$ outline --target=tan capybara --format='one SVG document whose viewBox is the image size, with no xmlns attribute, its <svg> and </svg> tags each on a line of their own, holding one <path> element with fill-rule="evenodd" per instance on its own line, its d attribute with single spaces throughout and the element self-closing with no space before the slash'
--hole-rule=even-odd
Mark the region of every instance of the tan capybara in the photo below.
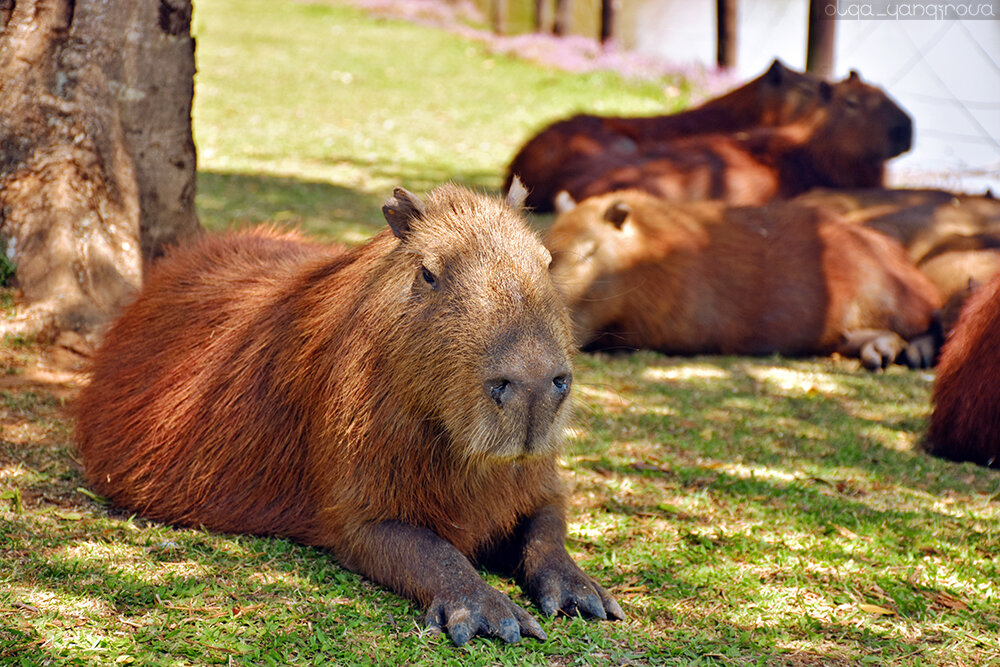
<svg viewBox="0 0 1000 667">
<path fill-rule="evenodd" d="M 937 286 L 946 300 L 961 296 L 968 291 L 968 283 L 985 284 L 1000 270 L 1000 202 L 990 196 L 978 196 L 931 189 L 918 190 L 874 188 L 858 190 L 841 190 L 817 189 L 796 197 L 794 201 L 813 206 L 820 206 L 841 214 L 845 220 L 865 225 L 895 238 L 903 244 L 911 261 Z"/>
<path fill-rule="evenodd" d="M 515 211 L 524 198 L 506 203 L 450 185 L 432 191 L 425 202 L 399 188 L 383 209 L 390 228 L 364 245 L 341 253 L 266 231 L 208 237 L 189 247 L 177 249 L 155 265 L 139 297 L 112 327 L 94 360 L 93 379 L 75 404 L 76 437 L 88 484 L 115 504 L 155 520 L 228 532 L 283 536 L 331 550 L 343 565 L 427 606 L 427 625 L 446 630 L 457 645 L 479 633 L 517 642 L 522 635 L 546 638 L 535 618 L 482 580 L 474 563 L 512 574 L 547 615 L 563 612 L 620 620 L 623 612 L 606 591 L 576 566 L 564 548 L 566 498 L 556 463 L 569 408 L 572 342 L 568 317 L 548 274 L 549 254 Z"/>
<path fill-rule="evenodd" d="M 1000 394 L 997 390 L 997 379 L 1000 374 L 1000 274 L 987 284 L 978 288 L 969 300 L 942 351 L 933 391 L 933 410 L 924 446 L 930 454 L 956 461 L 971 461 L 983 466 L 1000 467 Z"/>
<path fill-rule="evenodd" d="M 610 117 L 587 114 L 579 114 L 550 124 L 528 140 L 511 161 L 505 178 L 508 185 L 516 174 L 529 190 L 527 204 L 540 212 L 552 211 L 553 196 L 566 187 L 565 176 L 582 160 L 605 153 L 631 157 L 640 146 L 697 134 L 734 131 L 759 126 L 784 125 L 811 115 L 823 104 L 819 92 L 820 79 L 810 74 L 792 70 L 776 59 L 766 72 L 735 90 L 710 100 L 697 107 L 673 114 L 647 117 Z"/>
<path fill-rule="evenodd" d="M 759 127 L 736 133 L 702 134 L 646 147 L 629 156 L 609 152 L 577 163 L 564 177 L 565 189 L 577 201 L 596 195 L 623 189 L 641 189 L 671 201 L 721 200 L 733 205 L 762 205 L 776 198 L 788 198 L 818 187 L 861 188 L 882 186 L 886 161 L 910 149 L 912 140 L 912 119 L 881 89 L 863 82 L 856 72 L 837 84 L 820 83 L 821 97 L 828 102 L 815 114 L 779 127 Z"/>
<path fill-rule="evenodd" d="M 936 255 L 955 250 L 978 249 L 1000 245 L 1000 202 L 991 196 L 963 194 L 934 189 L 908 189 L 876 188 L 837 190 L 820 188 L 805 193 L 795 198 L 797 202 L 813 206 L 822 206 L 838 213 L 848 221 L 862 224 L 892 236 L 902 243 L 912 261 L 918 264 Z"/>
<path fill-rule="evenodd" d="M 639 191 L 624 191 L 588 199 L 560 214 L 543 241 L 553 255 L 551 275 L 571 310 L 577 342 L 586 349 L 649 348 L 673 354 L 707 353 L 808 355 L 850 351 L 862 357 L 868 367 L 883 367 L 902 351 L 898 345 L 880 353 L 887 341 L 912 340 L 928 330 L 935 310 L 942 304 L 937 290 L 907 260 L 897 241 L 873 231 L 843 221 L 823 210 L 782 202 L 759 208 L 728 207 L 718 201 L 674 205 Z"/>
</svg>

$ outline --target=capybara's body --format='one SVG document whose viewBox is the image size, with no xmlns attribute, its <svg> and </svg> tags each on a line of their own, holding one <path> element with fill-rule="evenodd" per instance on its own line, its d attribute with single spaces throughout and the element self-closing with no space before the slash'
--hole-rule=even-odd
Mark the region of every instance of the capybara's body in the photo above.
<svg viewBox="0 0 1000 667">
<path fill-rule="evenodd" d="M 828 104 L 810 116 L 778 127 L 758 127 L 739 132 L 702 134 L 647 146 L 630 156 L 609 152 L 579 161 L 564 177 L 564 189 L 576 200 L 618 190 L 639 189 L 671 201 L 721 200 L 733 205 L 762 205 L 776 198 L 788 198 L 818 187 L 839 188 L 871 188 L 883 185 L 885 162 L 912 147 L 912 119 L 880 89 L 865 83 L 854 73 L 847 79 L 832 85 L 822 83 Z"/>
<path fill-rule="evenodd" d="M 979 288 L 967 302 L 941 353 L 933 391 L 933 410 L 924 446 L 930 454 L 957 461 L 971 461 L 981 465 L 993 467 L 1000 466 L 1000 394 L 996 391 L 997 378 L 1000 373 L 1000 275 Z"/>
<path fill-rule="evenodd" d="M 958 194 L 947 191 L 926 189 L 918 190 L 873 188 L 858 190 L 814 190 L 797 197 L 795 201 L 811 206 L 819 206 L 839 213 L 846 220 L 864 225 L 893 237 L 903 244 L 911 261 L 937 286 L 946 300 L 966 292 L 970 283 L 981 285 L 989 282 L 1000 269 L 1000 201 L 988 196 Z"/>
<path fill-rule="evenodd" d="M 540 131 L 523 146 L 511 161 L 507 173 L 507 184 L 516 174 L 529 189 L 527 203 L 537 211 L 552 211 L 553 197 L 565 187 L 565 177 L 579 169 L 579 163 L 597 155 L 612 154 L 626 159 L 637 153 L 641 147 L 692 135 L 735 131 L 756 126 L 774 126 L 787 124 L 812 115 L 823 104 L 819 92 L 820 79 L 812 75 L 792 70 L 776 60 L 764 74 L 731 92 L 708 101 L 698 107 L 673 114 L 648 117 L 609 117 L 586 114 L 578 114 L 551 124 Z"/>
<path fill-rule="evenodd" d="M 175 250 L 154 267 L 140 296 L 111 328 L 95 359 L 92 380 L 75 405 L 76 438 L 89 484 L 116 504 L 157 520 L 223 531 L 285 536 L 330 549 L 343 564 L 431 607 L 428 622 L 447 629 L 458 644 L 480 631 L 515 641 L 521 632 L 544 638 L 538 623 L 503 595 L 484 584 L 469 562 L 508 565 L 549 614 L 568 604 L 599 617 L 622 615 L 613 601 L 571 562 L 562 545 L 564 493 L 555 466 L 571 382 L 571 341 L 567 316 L 547 275 L 548 254 L 511 207 L 452 185 L 432 191 L 426 204 L 401 189 L 383 210 L 392 228 L 361 247 L 341 251 L 264 231 L 208 237 L 192 246 Z M 528 540 L 537 540 L 532 562 L 524 549 Z"/>
<path fill-rule="evenodd" d="M 789 355 L 826 354 L 840 349 L 847 337 L 858 330 L 892 332 L 907 341 L 926 331 L 941 300 L 936 290 L 908 261 L 896 241 L 818 210 L 782 202 L 759 208 L 726 206 L 718 202 L 673 205 L 636 190 L 590 198 L 559 216 L 544 240 L 553 256 L 552 274 L 572 313 L 578 343 L 586 347 L 652 348 L 669 353 L 785 354 Z"/>
</svg>

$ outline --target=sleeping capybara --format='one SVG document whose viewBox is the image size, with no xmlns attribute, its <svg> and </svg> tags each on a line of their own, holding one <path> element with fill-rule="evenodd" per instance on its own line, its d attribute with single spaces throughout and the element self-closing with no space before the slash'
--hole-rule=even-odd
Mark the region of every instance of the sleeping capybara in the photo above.
<svg viewBox="0 0 1000 667">
<path fill-rule="evenodd" d="M 933 390 L 933 410 L 923 448 L 933 455 L 957 461 L 971 461 L 984 466 L 1000 467 L 1000 402 L 996 388 L 997 378 L 1000 373 L 1000 274 L 975 291 L 966 304 L 942 351 Z"/>
<path fill-rule="evenodd" d="M 606 153 L 628 156 L 634 154 L 640 146 L 697 134 L 734 131 L 752 127 L 784 125 L 811 115 L 823 104 L 819 92 L 820 79 L 810 74 L 789 69 L 776 59 L 761 76 L 726 94 L 710 100 L 697 107 L 673 114 L 647 117 L 610 117 L 587 114 L 579 114 L 552 123 L 528 140 L 511 161 L 506 176 L 507 185 L 516 174 L 529 190 L 527 204 L 540 212 L 552 211 L 553 196 L 565 187 L 565 176 L 580 160 Z"/>
<path fill-rule="evenodd" d="M 901 350 L 893 344 L 891 353 L 876 353 L 887 341 L 910 340 L 927 331 L 935 310 L 941 305 L 938 291 L 908 262 L 901 247 L 892 238 L 843 221 L 823 210 L 782 202 L 759 208 L 726 206 L 720 202 L 670 204 L 641 191 L 625 191 L 590 198 L 561 214 L 543 239 L 553 256 L 551 275 L 571 310 L 577 342 L 585 348 L 649 348 L 675 354 L 715 353 L 808 355 L 850 350 L 864 358 L 868 366 L 883 367 Z"/>
<path fill-rule="evenodd" d="M 537 620 L 480 578 L 473 563 L 512 573 L 547 615 L 561 611 L 622 619 L 622 611 L 605 590 L 577 567 L 564 549 L 564 492 L 556 461 L 569 408 L 572 342 L 568 317 L 547 273 L 550 256 L 515 210 L 524 199 L 503 202 L 450 185 L 432 191 L 425 202 L 399 188 L 382 209 L 390 227 L 365 245 L 341 252 L 266 231 L 214 236 L 170 253 L 154 266 L 140 295 L 112 327 L 95 357 L 92 381 L 75 403 L 76 437 L 88 484 L 119 506 L 156 520 L 229 532 L 284 536 L 331 550 L 343 565 L 427 606 L 427 625 L 447 631 L 457 645 L 480 633 L 516 642 L 522 635 L 546 638 Z"/>
<path fill-rule="evenodd" d="M 871 188 L 858 190 L 839 190 L 817 189 L 796 197 L 793 201 L 834 211 L 847 221 L 864 225 L 897 239 L 906 249 L 908 256 L 918 269 L 938 287 L 945 301 L 960 304 L 969 291 L 969 284 L 981 285 L 989 282 L 1000 269 L 1000 202 L 990 196 L 969 195 L 931 189 L 897 189 Z"/>
<path fill-rule="evenodd" d="M 856 188 L 882 186 L 886 161 L 910 149 L 913 123 L 908 115 L 879 88 L 863 82 L 855 71 L 846 79 L 835 84 L 820 83 L 821 97 L 828 102 L 813 115 L 779 127 L 759 127 L 740 132 L 705 134 L 644 146 L 631 156 L 609 152 L 579 161 L 563 175 L 564 189 L 577 201 L 596 195 L 623 189 L 640 189 L 672 201 L 721 200 L 733 205 L 761 205 L 774 199 L 791 197 L 817 187 Z"/>
</svg>

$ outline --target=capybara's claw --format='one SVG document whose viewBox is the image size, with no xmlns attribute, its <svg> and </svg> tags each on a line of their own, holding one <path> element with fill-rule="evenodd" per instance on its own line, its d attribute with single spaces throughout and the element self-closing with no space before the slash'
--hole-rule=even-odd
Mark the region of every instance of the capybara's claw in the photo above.
<svg viewBox="0 0 1000 667">
<path fill-rule="evenodd" d="M 624 620 L 624 614 L 620 607 L 602 587 L 573 564 L 566 567 L 537 574 L 529 584 L 529 588 L 533 591 L 538 605 L 547 616 L 553 616 L 560 612 L 570 615 L 580 614 L 584 616 L 606 620 Z"/>
<path fill-rule="evenodd" d="M 508 643 L 518 643 L 522 636 L 530 636 L 542 641 L 548 638 L 536 620 L 507 597 L 494 589 L 485 586 L 480 591 L 454 599 L 446 598 L 436 599 L 429 608 L 426 618 L 427 625 L 431 630 L 446 631 L 455 646 L 463 645 L 476 635 L 497 637 Z"/>
</svg>

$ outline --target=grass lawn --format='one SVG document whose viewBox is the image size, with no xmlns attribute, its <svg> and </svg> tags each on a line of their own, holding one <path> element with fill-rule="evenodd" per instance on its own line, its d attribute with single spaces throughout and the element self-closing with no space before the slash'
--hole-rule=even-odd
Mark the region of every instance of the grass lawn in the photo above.
<svg viewBox="0 0 1000 667">
<path fill-rule="evenodd" d="M 285 541 L 175 529 L 104 507 L 83 488 L 63 407 L 86 377 L 52 369 L 50 351 L 10 337 L 0 347 L 0 621 L 0 665 L 405 664 L 454 665 L 1000 665 L 1000 472 L 930 459 L 917 448 L 927 420 L 933 375 L 895 368 L 882 375 L 867 374 L 853 360 L 714 357 L 679 358 L 646 353 L 614 357 L 582 355 L 577 359 L 576 414 L 563 462 L 571 493 L 569 548 L 582 567 L 611 589 L 629 617 L 622 623 L 595 623 L 567 617 L 541 620 L 550 640 L 509 645 L 479 638 L 460 648 L 423 630 L 420 608 L 339 567 L 326 552 Z M 567 74 L 490 53 L 486 45 L 434 29 L 367 16 L 335 1 L 196 0 L 197 70 L 194 124 L 200 164 L 198 205 L 203 224 L 212 229 L 271 221 L 333 240 L 360 243 L 385 224 L 378 207 L 396 184 L 420 193 L 447 179 L 495 192 L 514 151 L 536 128 L 575 109 L 648 114 L 688 102 L 663 90 L 687 90 L 676 81 L 630 82 L 611 74 Z M 484 575 L 535 615 L 540 612 L 507 580 Z"/>
</svg>

